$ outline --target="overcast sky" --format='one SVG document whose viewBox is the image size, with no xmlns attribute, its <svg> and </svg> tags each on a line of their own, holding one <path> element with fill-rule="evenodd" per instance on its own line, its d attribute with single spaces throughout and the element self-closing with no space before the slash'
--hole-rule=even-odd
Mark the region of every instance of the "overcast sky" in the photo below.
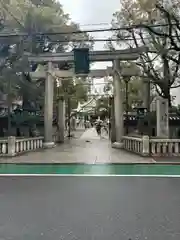
<svg viewBox="0 0 180 240">
<path fill-rule="evenodd" d="M 106 23 L 111 22 L 113 12 L 114 12 L 119 8 L 120 4 L 120 0 L 103 1 L 101 0 L 100 1 L 94 0 L 59 0 L 60 2 L 64 7 L 65 12 L 71 13 L 70 14 L 73 20 L 80 23 L 81 24 L 93 24 L 105 22 Z"/>
</svg>

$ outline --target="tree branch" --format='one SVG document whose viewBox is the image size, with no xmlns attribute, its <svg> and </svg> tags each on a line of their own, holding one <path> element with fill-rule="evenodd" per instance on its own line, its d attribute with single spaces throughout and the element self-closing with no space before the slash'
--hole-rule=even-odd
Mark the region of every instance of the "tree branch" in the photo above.
<svg viewBox="0 0 180 240">
<path fill-rule="evenodd" d="M 157 84 L 153 85 L 155 86 L 155 89 L 159 96 L 163 96 L 163 92 L 162 91 L 160 92 L 159 88 L 158 90 L 158 85 Z"/>
<path fill-rule="evenodd" d="M 147 51 L 146 56 L 148 60 L 149 66 L 150 67 L 148 71 L 149 74 L 151 70 L 152 71 L 154 76 L 155 76 L 156 80 L 156 81 L 160 82 L 161 80 L 157 73 L 157 71 L 155 70 L 151 60 L 148 53 Z M 144 45 L 146 45 L 145 41 L 144 40 L 142 32 L 140 32 L 140 35 L 139 33 L 142 42 L 143 42 Z"/>
<path fill-rule="evenodd" d="M 167 59 L 168 59 L 172 61 L 177 64 L 180 64 L 180 62 L 179 58 L 177 59 L 176 59 L 171 56 L 167 55 Z"/>
<path fill-rule="evenodd" d="M 179 88 L 180 87 L 180 83 L 179 85 L 172 86 L 171 89 Z"/>
<path fill-rule="evenodd" d="M 172 46 L 173 46 L 174 50 L 179 51 L 180 51 L 180 47 L 177 44 L 174 39 L 173 32 L 173 26 L 172 19 L 176 22 L 176 26 L 180 32 L 179 20 L 178 22 L 178 20 L 175 16 L 171 14 L 163 7 L 159 5 L 156 5 L 157 9 L 164 15 L 168 23 L 169 29 L 168 33 L 167 33 L 156 31 L 151 27 L 147 25 L 143 24 L 142 24 L 138 27 L 146 29 L 150 32 L 158 36 L 163 37 L 166 39 L 169 38 Z M 177 39 L 179 38 L 178 33 L 175 29 L 175 31 Z"/>
<path fill-rule="evenodd" d="M 171 85 L 174 83 L 177 77 L 179 69 L 180 69 L 180 67 L 179 63 L 177 63 L 175 69 L 174 74 L 173 72 L 172 78 Z M 179 52 L 178 58 L 178 62 L 180 62 L 180 54 Z"/>
</svg>

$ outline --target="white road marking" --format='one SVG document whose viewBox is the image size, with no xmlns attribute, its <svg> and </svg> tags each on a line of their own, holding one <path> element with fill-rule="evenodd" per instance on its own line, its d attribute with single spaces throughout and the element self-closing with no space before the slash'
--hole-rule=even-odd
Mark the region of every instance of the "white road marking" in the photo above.
<svg viewBox="0 0 180 240">
<path fill-rule="evenodd" d="M 0 178 L 1 176 L 6 177 L 10 176 L 17 177 L 15 176 L 22 177 L 145 177 L 166 178 L 180 178 L 180 175 L 160 175 L 156 174 L 154 175 L 150 175 L 144 174 L 146 175 L 129 174 L 58 174 L 54 173 L 56 174 L 0 174 Z"/>
</svg>

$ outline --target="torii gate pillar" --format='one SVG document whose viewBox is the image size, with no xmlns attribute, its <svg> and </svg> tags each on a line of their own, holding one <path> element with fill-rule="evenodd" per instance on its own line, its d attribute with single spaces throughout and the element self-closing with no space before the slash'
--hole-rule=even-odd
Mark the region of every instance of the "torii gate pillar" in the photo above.
<svg viewBox="0 0 180 240">
<path fill-rule="evenodd" d="M 54 78 L 53 78 L 51 73 L 52 69 L 52 62 L 48 62 L 48 68 L 47 75 L 45 81 L 45 92 L 44 111 L 44 147 L 46 148 L 50 148 L 54 147 L 55 144 L 53 140 L 53 104 L 54 86 Z"/>
<path fill-rule="evenodd" d="M 124 134 L 124 128 L 123 109 L 123 97 L 122 86 L 122 82 L 120 78 L 120 61 L 118 60 L 114 60 L 113 63 L 113 67 L 114 73 L 113 77 L 114 85 L 114 104 L 115 122 L 116 140 L 116 144 L 114 145 L 118 145 L 115 147 L 121 148 L 122 146 L 122 138 Z"/>
</svg>

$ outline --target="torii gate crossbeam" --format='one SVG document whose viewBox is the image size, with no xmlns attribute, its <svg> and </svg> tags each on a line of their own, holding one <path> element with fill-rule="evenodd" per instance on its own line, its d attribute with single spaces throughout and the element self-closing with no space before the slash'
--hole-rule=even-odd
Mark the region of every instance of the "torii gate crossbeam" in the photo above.
<svg viewBox="0 0 180 240">
<path fill-rule="evenodd" d="M 94 78 L 102 78 L 106 76 L 113 76 L 114 74 L 113 68 L 111 67 L 106 68 L 108 69 L 99 69 L 91 70 L 87 77 Z M 71 78 L 75 76 L 73 68 L 72 70 L 59 70 L 53 69 L 51 75 L 52 73 L 52 76 L 60 78 Z M 121 76 L 124 77 L 128 76 L 132 76 L 131 72 L 133 71 L 133 76 L 141 76 L 139 69 L 137 68 L 132 69 L 128 67 L 126 67 L 121 69 Z M 41 70 L 40 71 L 30 72 L 30 74 L 33 79 L 46 78 L 47 74 L 45 71 Z"/>
<path fill-rule="evenodd" d="M 89 57 L 90 61 L 113 61 L 117 59 L 120 60 L 137 60 L 139 56 L 139 54 L 147 50 L 146 49 L 145 47 L 140 47 L 138 48 L 134 48 L 121 50 L 111 51 L 90 51 L 89 53 Z M 28 56 L 29 61 L 38 63 L 51 62 L 72 62 L 74 61 L 74 57 L 73 52 L 68 52 L 64 53 L 45 53 L 37 55 L 32 55 Z"/>
<path fill-rule="evenodd" d="M 91 70 L 91 71 L 88 75 L 88 77 L 95 78 L 103 78 L 105 76 L 111 76 L 113 75 L 112 68 L 110 71 L 105 69 L 97 69 L 95 70 Z M 74 77 L 75 75 L 73 70 L 53 70 L 52 72 L 52 76 L 60 78 L 68 78 L 66 79 Z M 33 79 L 46 78 L 47 75 L 45 71 L 36 71 L 38 72 L 34 71 L 36 72 L 30 72 L 30 74 Z"/>
</svg>

